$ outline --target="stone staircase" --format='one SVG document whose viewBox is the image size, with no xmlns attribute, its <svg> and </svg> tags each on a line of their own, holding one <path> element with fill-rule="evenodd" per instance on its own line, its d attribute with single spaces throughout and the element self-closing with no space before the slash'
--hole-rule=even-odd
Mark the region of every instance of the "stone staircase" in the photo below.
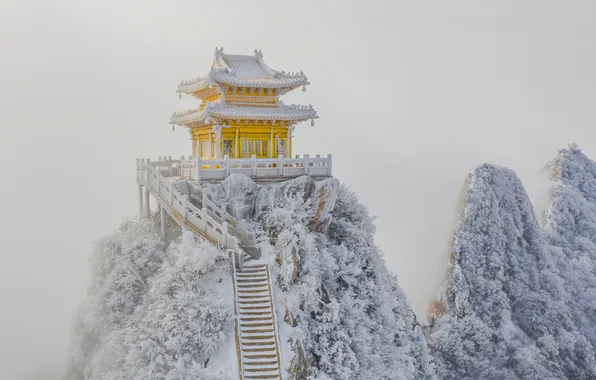
<svg viewBox="0 0 596 380">
<path fill-rule="evenodd" d="M 267 264 L 249 263 L 253 260 L 247 253 L 244 258 L 246 265 L 240 270 L 234 272 L 234 281 L 236 297 L 237 317 L 238 317 L 237 328 L 239 332 L 239 348 L 241 375 L 242 380 L 253 380 L 260 379 L 264 380 L 275 379 L 282 380 L 281 369 L 281 362 L 275 314 L 272 299 L 272 291 L 270 285 L 270 276 Z"/>
</svg>

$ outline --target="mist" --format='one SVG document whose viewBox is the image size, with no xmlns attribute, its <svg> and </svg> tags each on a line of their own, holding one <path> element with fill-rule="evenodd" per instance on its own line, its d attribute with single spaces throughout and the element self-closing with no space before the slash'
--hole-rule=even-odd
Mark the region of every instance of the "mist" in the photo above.
<svg viewBox="0 0 596 380">
<path fill-rule="evenodd" d="M 0 303 L 0 378 L 21 380 L 58 378 L 64 365 L 72 316 L 88 285 L 87 262 L 94 240 L 118 227 L 121 220 L 136 214 L 135 158 L 191 154 L 188 133 L 178 127 L 173 133 L 168 123 L 171 112 L 196 106 L 191 99 L 178 100 L 174 90 L 180 80 L 206 74 L 216 47 L 223 46 L 228 53 L 249 54 L 261 48 L 266 62 L 274 69 L 305 72 L 311 82 L 306 91 L 287 95 L 286 103 L 312 104 L 321 116 L 313 128 L 306 123 L 295 128 L 295 153 L 333 154 L 335 176 L 355 189 L 377 220 L 377 241 L 421 320 L 441 276 L 458 196 L 465 175 L 475 165 L 487 162 L 512 167 L 535 199 L 544 191 L 538 170 L 569 142 L 576 141 L 588 156 L 596 157 L 596 20 L 596 4 L 592 1 L 514 1 L 484 2 L 456 0 L 448 2 L 370 1 L 320 1 L 282 2 L 273 0 L 200 2 L 192 1 L 0 0 L 0 151 L 4 174 L 0 191 Z"/>
</svg>

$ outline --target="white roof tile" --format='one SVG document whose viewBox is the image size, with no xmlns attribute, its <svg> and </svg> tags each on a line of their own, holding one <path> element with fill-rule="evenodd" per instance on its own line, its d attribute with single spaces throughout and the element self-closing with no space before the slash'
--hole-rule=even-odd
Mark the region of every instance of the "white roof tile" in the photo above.
<svg viewBox="0 0 596 380">
<path fill-rule="evenodd" d="M 215 51 L 215 57 L 210 72 L 204 77 L 200 77 L 192 80 L 182 81 L 178 87 L 177 92 L 182 93 L 193 93 L 207 87 L 211 86 L 214 82 L 230 86 L 245 87 L 268 88 L 274 89 L 279 88 L 293 88 L 309 84 L 307 78 L 302 72 L 298 73 L 287 73 L 274 70 L 270 68 L 264 63 L 261 52 L 256 50 L 254 55 L 240 55 L 224 54 L 222 48 Z"/>
<path fill-rule="evenodd" d="M 284 105 L 281 101 L 278 107 L 260 107 L 240 106 L 230 105 L 220 101 L 210 103 L 202 110 L 197 109 L 174 113 L 169 123 L 178 125 L 201 124 L 208 124 L 225 120 L 274 120 L 294 122 L 299 122 L 311 119 L 312 120 L 319 118 L 312 106 L 294 105 Z"/>
</svg>

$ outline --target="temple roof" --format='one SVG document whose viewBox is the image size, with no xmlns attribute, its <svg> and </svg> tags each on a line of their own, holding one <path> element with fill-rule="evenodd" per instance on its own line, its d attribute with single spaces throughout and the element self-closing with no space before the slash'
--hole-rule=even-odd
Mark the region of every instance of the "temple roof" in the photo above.
<svg viewBox="0 0 596 380">
<path fill-rule="evenodd" d="M 270 89 L 294 88 L 307 85 L 309 84 L 307 78 L 302 72 L 298 73 L 287 73 L 283 71 L 277 71 L 270 68 L 264 63 L 261 51 L 255 50 L 255 55 L 235 55 L 223 53 L 223 48 L 215 49 L 215 57 L 210 71 L 206 76 L 197 78 L 190 80 L 183 80 L 175 92 L 192 94 L 205 88 L 211 87 L 215 83 L 228 86 Z"/>
<path fill-rule="evenodd" d="M 193 109 L 182 112 L 174 113 L 169 123 L 179 125 L 192 125 L 211 124 L 225 120 L 255 120 L 286 121 L 291 123 L 295 123 L 307 120 L 313 120 L 318 118 L 317 114 L 311 105 L 307 106 L 299 105 L 285 105 L 281 102 L 275 107 L 255 107 L 230 105 L 222 101 L 208 103 L 204 110 Z"/>
</svg>

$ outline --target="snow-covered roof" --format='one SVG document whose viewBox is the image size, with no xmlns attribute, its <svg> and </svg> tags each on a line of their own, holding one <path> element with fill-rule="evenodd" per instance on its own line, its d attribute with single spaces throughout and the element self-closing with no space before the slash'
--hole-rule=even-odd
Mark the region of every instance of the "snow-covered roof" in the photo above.
<svg viewBox="0 0 596 380">
<path fill-rule="evenodd" d="M 221 101 L 209 102 L 203 110 L 195 109 L 174 113 L 170 121 L 171 124 L 181 125 L 198 124 L 208 124 L 214 121 L 218 122 L 222 120 L 262 120 L 285 121 L 293 123 L 309 120 L 313 120 L 319 118 L 312 105 L 285 105 L 280 101 L 277 107 L 258 107 L 231 105 Z"/>
<path fill-rule="evenodd" d="M 216 83 L 228 86 L 271 89 L 292 88 L 308 85 L 309 83 L 303 72 L 295 73 L 287 73 L 283 71 L 277 71 L 270 68 L 264 63 L 261 51 L 255 50 L 254 55 L 235 55 L 223 53 L 223 48 L 217 49 L 216 47 L 214 61 L 210 71 L 206 76 L 188 80 L 183 80 L 175 92 L 192 94 Z"/>
</svg>

